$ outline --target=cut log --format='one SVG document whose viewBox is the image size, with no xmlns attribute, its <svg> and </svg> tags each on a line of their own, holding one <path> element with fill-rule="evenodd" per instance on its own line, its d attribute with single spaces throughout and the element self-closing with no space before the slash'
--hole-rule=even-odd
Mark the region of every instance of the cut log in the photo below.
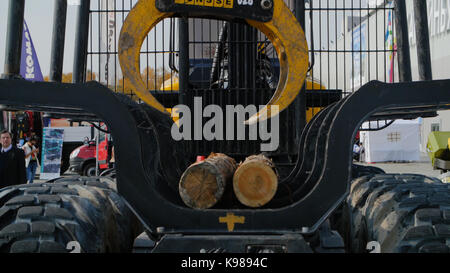
<svg viewBox="0 0 450 273">
<path fill-rule="evenodd" d="M 245 161 L 238 166 L 233 178 L 233 190 L 238 200 L 243 204 L 250 207 L 260 207 L 268 203 L 274 196 L 277 190 L 278 184 L 278 179 L 274 163 L 268 158 L 261 154 L 259 155 L 254 155 L 247 157 Z"/>
<path fill-rule="evenodd" d="M 227 183 L 231 183 L 232 178 L 237 166 L 234 159 L 220 153 L 213 153 L 203 161 L 195 163 L 188 167 L 181 177 L 179 185 L 179 194 L 185 204 L 191 208 L 200 209 L 210 208 L 220 201 L 225 191 Z"/>
</svg>

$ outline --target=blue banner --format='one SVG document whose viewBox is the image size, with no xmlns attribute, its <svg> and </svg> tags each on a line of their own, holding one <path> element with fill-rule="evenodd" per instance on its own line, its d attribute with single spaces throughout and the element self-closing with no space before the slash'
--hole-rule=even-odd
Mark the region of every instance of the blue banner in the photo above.
<svg viewBox="0 0 450 273">
<path fill-rule="evenodd" d="M 21 56 L 21 62 L 20 73 L 23 78 L 27 80 L 34 81 L 43 81 L 43 77 L 36 52 L 33 44 L 29 30 L 24 19 Z"/>
<path fill-rule="evenodd" d="M 62 150 L 64 134 L 64 129 L 56 129 L 45 127 L 43 130 L 42 155 L 41 166 L 40 179 L 46 180 L 51 179 L 58 178 L 60 175 L 60 170 L 62 154 Z"/>
</svg>

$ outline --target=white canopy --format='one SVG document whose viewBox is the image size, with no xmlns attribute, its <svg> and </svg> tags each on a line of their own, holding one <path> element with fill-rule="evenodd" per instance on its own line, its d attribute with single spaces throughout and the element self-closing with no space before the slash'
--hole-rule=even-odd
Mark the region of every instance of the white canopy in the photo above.
<svg viewBox="0 0 450 273">
<path fill-rule="evenodd" d="M 363 144 L 365 152 L 364 152 L 362 160 L 366 162 L 406 161 L 420 161 L 420 126 L 421 122 L 420 118 L 415 120 L 397 120 L 392 124 L 386 128 L 378 131 L 360 131 L 360 140 Z M 368 128 L 369 126 L 368 122 L 363 124 L 362 128 Z M 376 123 L 372 122 L 371 127 L 375 127 Z"/>
</svg>

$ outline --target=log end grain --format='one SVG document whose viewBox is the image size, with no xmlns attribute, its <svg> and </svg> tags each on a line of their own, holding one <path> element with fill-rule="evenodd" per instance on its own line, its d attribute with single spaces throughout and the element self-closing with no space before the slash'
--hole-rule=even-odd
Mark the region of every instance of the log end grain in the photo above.
<svg viewBox="0 0 450 273">
<path fill-rule="evenodd" d="M 257 161 L 250 161 L 240 166 L 235 173 L 233 179 L 233 188 L 236 196 L 241 203 L 250 207 L 261 207 L 270 201 L 274 196 L 277 190 L 278 184 L 277 176 L 272 167 L 266 164 L 262 164 Z"/>
<path fill-rule="evenodd" d="M 221 180 L 216 169 L 207 162 L 202 162 L 202 163 L 191 166 L 183 175 L 180 180 L 179 187 L 179 193 L 184 203 L 191 208 L 202 209 L 210 208 L 220 200 L 223 194 L 224 185 L 224 181 Z"/>
<path fill-rule="evenodd" d="M 233 174 L 236 168 L 236 163 L 233 159 L 223 154 L 217 153 L 218 154 L 212 153 L 206 160 L 192 164 L 183 174 L 180 180 L 179 187 L 180 196 L 185 204 L 191 208 L 200 209 L 206 209 L 212 207 L 220 201 L 225 191 L 227 181 L 232 179 Z"/>
</svg>

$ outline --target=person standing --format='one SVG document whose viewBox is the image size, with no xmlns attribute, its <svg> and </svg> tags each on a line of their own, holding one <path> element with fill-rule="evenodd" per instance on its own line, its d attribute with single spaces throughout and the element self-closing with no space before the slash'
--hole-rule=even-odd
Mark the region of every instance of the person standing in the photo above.
<svg viewBox="0 0 450 273">
<path fill-rule="evenodd" d="M 353 146 L 353 160 L 358 161 L 360 160 L 360 156 L 361 148 L 359 141 L 356 141 Z"/>
<path fill-rule="evenodd" d="M 36 146 L 38 141 L 37 137 L 33 135 L 28 142 L 25 143 L 22 147 L 23 151 L 24 149 L 25 156 L 26 176 L 28 183 L 33 183 L 33 182 L 38 164 L 37 157 L 39 150 Z"/>
<path fill-rule="evenodd" d="M 0 134 L 1 149 L 0 158 L 0 188 L 13 185 L 22 184 L 26 183 L 25 156 L 23 150 L 13 146 L 12 143 L 12 136 L 10 132 L 6 130 L 2 130 Z"/>
</svg>

